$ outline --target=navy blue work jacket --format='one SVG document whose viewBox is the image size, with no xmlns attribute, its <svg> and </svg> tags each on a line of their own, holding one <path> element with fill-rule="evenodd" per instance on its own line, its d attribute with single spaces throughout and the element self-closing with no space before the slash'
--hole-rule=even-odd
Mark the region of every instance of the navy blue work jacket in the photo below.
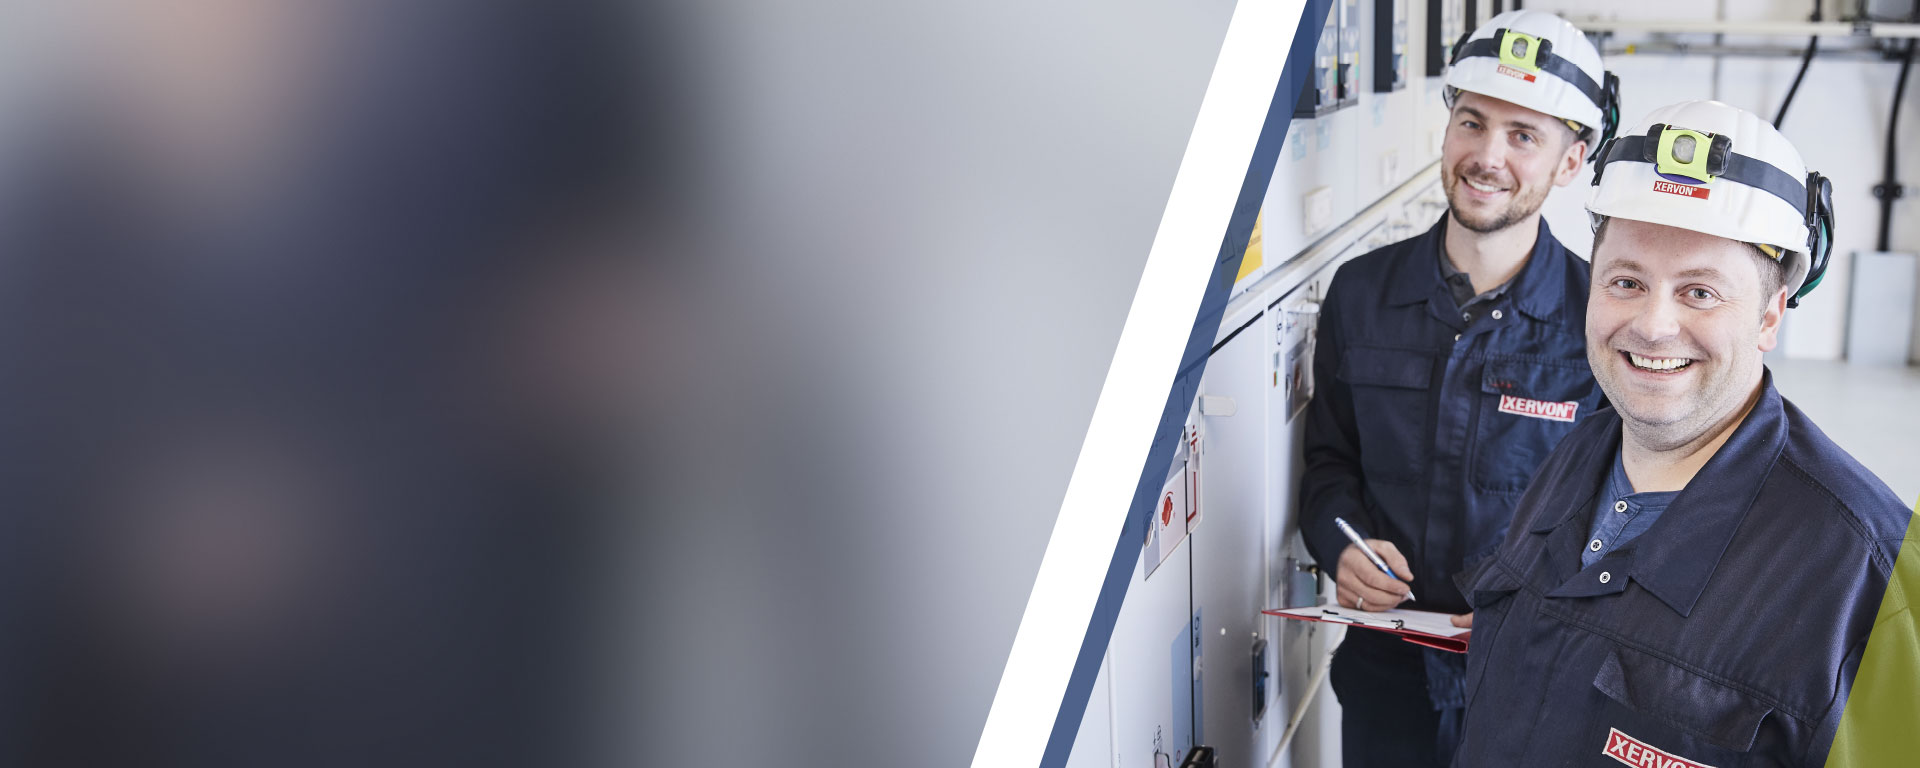
<svg viewBox="0 0 1920 768">
<path fill-rule="evenodd" d="M 1561 439 L 1603 400 L 1584 355 L 1584 322 L 1589 286 L 1589 266 L 1557 242 L 1542 219 L 1529 261 L 1495 301 L 1472 308 L 1478 316 L 1470 323 L 1462 318 L 1439 267 L 1446 215 L 1424 234 L 1356 258 L 1339 269 L 1321 307 L 1313 365 L 1316 393 L 1307 409 L 1299 522 L 1307 549 L 1330 575 L 1349 542 L 1332 522 L 1343 517 L 1365 537 L 1389 540 L 1409 559 L 1418 609 L 1465 614 L 1470 609 L 1451 578 L 1498 546 L 1532 473 Z"/>
<path fill-rule="evenodd" d="M 1476 612 L 1468 662 L 1469 702 L 1455 765 L 1470 768 L 1505 766 L 1823 766 L 1911 514 L 1886 486 L 1827 438 L 1802 412 L 1778 394 L 1767 373 L 1759 400 L 1742 423 L 1646 533 L 1583 569 L 1581 559 L 1598 492 L 1621 444 L 1621 419 L 1609 408 L 1578 426 L 1548 460 L 1523 498 L 1503 546 L 1474 573 L 1462 575 Z"/>
</svg>

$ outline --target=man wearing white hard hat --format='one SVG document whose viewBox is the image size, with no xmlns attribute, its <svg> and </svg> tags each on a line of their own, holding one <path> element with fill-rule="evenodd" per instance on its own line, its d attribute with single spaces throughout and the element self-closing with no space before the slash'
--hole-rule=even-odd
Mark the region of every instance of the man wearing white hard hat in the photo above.
<svg viewBox="0 0 1920 768">
<path fill-rule="evenodd" d="M 1360 257 L 1339 270 L 1322 305 L 1314 366 L 1320 390 L 1307 411 L 1300 526 L 1308 549 L 1336 582 L 1336 600 L 1350 609 L 1385 611 L 1410 598 L 1423 610 L 1465 614 L 1471 608 L 1450 578 L 1495 550 L 1530 476 L 1559 440 L 1602 403 L 1582 350 L 1588 267 L 1554 238 L 1538 211 L 1551 189 L 1569 184 L 1617 118 L 1616 80 L 1602 69 L 1599 53 L 1579 30 L 1551 13 L 1516 10 L 1498 15 L 1457 47 L 1445 80 L 1450 111 L 1440 167 L 1449 209 L 1427 233 Z M 1456 747 L 1466 696 L 1464 656 L 1408 644 L 1384 634 L 1348 633 L 1330 676 L 1343 709 L 1343 754 L 1346 766 L 1443 766 Z M 1373 566 L 1355 539 L 1362 539 L 1395 571 L 1395 578 Z M 1350 539 L 1338 520 L 1357 530 Z"/>
<path fill-rule="evenodd" d="M 1462 581 L 1473 605 L 1468 711 L 1457 765 L 1824 766 L 1910 516 L 1897 497 L 1776 391 L 1760 355 L 1775 346 L 1782 317 L 1821 280 L 1832 235 L 1831 187 L 1765 119 L 1725 104 L 1700 100 L 1663 108 L 1603 150 L 1588 206 L 1596 227 L 1591 292 L 1587 306 L 1587 357 L 1612 406 L 1576 427 L 1541 467 L 1499 552 Z"/>
</svg>

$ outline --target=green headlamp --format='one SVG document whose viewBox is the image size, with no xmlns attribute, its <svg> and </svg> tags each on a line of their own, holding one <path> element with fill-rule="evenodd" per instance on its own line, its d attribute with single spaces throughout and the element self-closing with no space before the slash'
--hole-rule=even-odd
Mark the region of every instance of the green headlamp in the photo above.
<svg viewBox="0 0 1920 768">
<path fill-rule="evenodd" d="M 1659 174 L 1689 179 L 1704 185 L 1726 174 L 1732 140 L 1726 137 L 1672 126 L 1656 125 L 1649 132 L 1648 139 L 1652 141 L 1654 150 L 1652 159 Z"/>
<path fill-rule="evenodd" d="M 1535 36 L 1509 29 L 1503 29 L 1498 49 L 1500 62 L 1507 66 L 1530 72 L 1538 72 L 1541 68 L 1539 62 L 1542 54 L 1550 54 L 1552 42 L 1543 40 Z"/>
<path fill-rule="evenodd" d="M 1711 143 L 1711 137 L 1696 131 L 1681 129 L 1664 131 L 1656 151 L 1657 169 L 1659 173 L 1686 177 L 1703 183 L 1710 182 L 1714 176 L 1707 169 L 1706 163 L 1708 153 L 1700 150 Z"/>
</svg>

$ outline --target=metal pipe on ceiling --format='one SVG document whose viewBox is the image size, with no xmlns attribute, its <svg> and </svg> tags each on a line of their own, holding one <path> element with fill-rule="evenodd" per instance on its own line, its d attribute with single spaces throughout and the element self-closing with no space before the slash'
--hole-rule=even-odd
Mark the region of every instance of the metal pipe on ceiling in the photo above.
<svg viewBox="0 0 1920 768">
<path fill-rule="evenodd" d="M 1569 21 L 1585 32 L 1607 34 L 1636 33 L 1709 34 L 1766 36 L 1814 37 L 1920 38 L 1920 23 L 1864 21 L 1846 22 L 1709 20 L 1672 19 L 1632 20 L 1568 17 Z"/>
</svg>

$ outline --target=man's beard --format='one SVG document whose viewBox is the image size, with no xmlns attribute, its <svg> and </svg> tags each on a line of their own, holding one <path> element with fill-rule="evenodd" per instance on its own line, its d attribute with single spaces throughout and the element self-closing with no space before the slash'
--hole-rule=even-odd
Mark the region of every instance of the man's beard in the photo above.
<svg viewBox="0 0 1920 768">
<path fill-rule="evenodd" d="M 1538 212 L 1545 199 L 1544 187 L 1539 191 L 1522 195 L 1517 184 L 1510 188 L 1515 193 L 1503 209 L 1488 215 L 1478 215 L 1464 210 L 1455 199 L 1456 189 L 1468 179 L 1475 177 L 1444 170 L 1444 190 L 1452 212 L 1452 218 L 1468 230 L 1482 234 L 1498 232 L 1508 228 Z"/>
</svg>

